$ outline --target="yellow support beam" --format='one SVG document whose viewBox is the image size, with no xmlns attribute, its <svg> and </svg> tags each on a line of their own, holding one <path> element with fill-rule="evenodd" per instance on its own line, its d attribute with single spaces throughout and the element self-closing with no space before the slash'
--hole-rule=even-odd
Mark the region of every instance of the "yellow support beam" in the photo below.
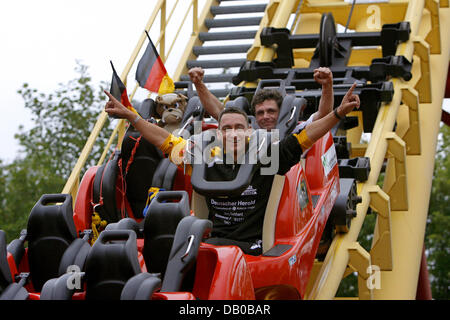
<svg viewBox="0 0 450 320">
<path fill-rule="evenodd" d="M 408 194 L 407 183 L 406 160 L 406 145 L 404 141 L 399 138 L 394 132 L 388 132 L 385 136 L 388 146 L 387 152 L 388 162 L 386 170 L 386 176 L 384 182 L 383 190 L 388 194 L 391 200 L 391 206 L 392 210 L 408 210 Z"/>
<path fill-rule="evenodd" d="M 431 90 L 431 85 L 430 62 L 430 51 L 429 46 L 421 37 L 416 37 L 414 40 L 414 52 L 420 60 L 420 72 L 419 79 L 416 84 L 415 89 L 420 93 L 419 97 L 420 97 L 419 101 L 422 103 L 429 103 L 432 101 Z M 411 80 L 414 81 L 414 79 Z"/>
<path fill-rule="evenodd" d="M 379 186 L 373 186 L 368 188 L 368 192 L 370 197 L 370 206 L 377 214 L 377 222 L 375 228 L 374 235 L 370 252 L 371 258 L 373 264 L 379 266 L 380 270 L 389 271 L 393 269 L 392 250 L 391 223 L 391 218 L 390 197 L 384 192 L 383 192 Z"/>
<path fill-rule="evenodd" d="M 401 90 L 402 90 L 402 102 L 405 107 L 405 112 L 399 113 L 397 123 L 399 124 L 397 127 L 397 134 L 405 141 L 406 145 L 406 149 L 407 155 L 420 155 L 421 151 L 420 129 L 419 122 L 420 124 L 419 113 L 419 93 L 414 89 L 408 86 L 404 86 Z M 404 133 L 400 134 L 400 131 L 402 131 L 401 124 L 405 123 Z M 409 123 L 400 120 L 406 117 L 409 119 Z M 408 125 L 406 128 L 406 123 Z"/>
<path fill-rule="evenodd" d="M 426 0 L 425 4 L 425 8 L 426 8 L 429 14 L 428 18 L 430 22 L 431 26 L 429 28 L 430 30 L 427 35 L 425 39 L 430 46 L 430 54 L 439 54 L 441 51 L 440 27 L 439 14 L 439 0 Z M 426 13 L 423 14 L 426 15 Z"/>
</svg>

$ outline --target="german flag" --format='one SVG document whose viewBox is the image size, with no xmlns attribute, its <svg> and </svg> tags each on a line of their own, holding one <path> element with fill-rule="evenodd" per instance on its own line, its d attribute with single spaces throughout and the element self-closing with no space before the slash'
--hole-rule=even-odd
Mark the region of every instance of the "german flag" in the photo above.
<svg viewBox="0 0 450 320">
<path fill-rule="evenodd" d="M 161 95 L 168 93 L 171 93 L 175 91 L 173 80 L 169 77 L 165 67 L 158 53 L 147 32 L 145 31 L 149 40 L 149 43 L 143 55 L 138 64 L 136 74 L 136 80 L 142 88 L 146 88 L 148 90 L 152 92 L 156 92 Z"/>
<path fill-rule="evenodd" d="M 137 112 L 131 104 L 128 97 L 127 91 L 125 86 L 118 75 L 117 74 L 112 62 L 113 61 L 110 61 L 113 71 L 110 90 L 111 95 L 112 95 L 126 107 L 131 110 L 135 113 L 138 114 Z"/>
</svg>

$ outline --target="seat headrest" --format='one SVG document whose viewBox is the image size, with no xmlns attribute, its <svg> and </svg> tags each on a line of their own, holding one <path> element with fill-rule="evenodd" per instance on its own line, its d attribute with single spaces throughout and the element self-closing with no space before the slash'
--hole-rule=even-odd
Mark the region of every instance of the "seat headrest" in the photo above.
<svg viewBox="0 0 450 320">
<path fill-rule="evenodd" d="M 170 253 L 166 274 L 163 280 L 161 291 L 164 292 L 168 292 L 185 291 L 185 288 L 182 289 L 182 284 L 184 279 L 196 261 L 200 244 L 205 234 L 210 232 L 213 225 L 210 220 L 200 219 L 194 216 L 187 216 L 181 220 L 177 227 L 173 244 Z"/>
<path fill-rule="evenodd" d="M 155 272 L 164 274 L 176 229 L 179 223 L 182 219 L 190 214 L 189 197 L 187 191 L 160 191 L 155 196 L 149 206 L 148 212 L 144 221 L 144 244 L 143 253 L 146 264 L 147 270 L 153 273 Z M 179 200 L 177 203 L 175 200 Z"/>
<path fill-rule="evenodd" d="M 102 196 L 103 201 L 103 205 L 100 205 L 97 209 L 101 218 L 109 223 L 118 221 L 121 217 L 116 201 L 116 183 L 119 171 L 118 163 L 120 156 L 120 151 L 115 151 L 115 152 L 111 160 L 110 160 L 99 168 L 94 179 L 93 186 L 93 203 L 99 203 Z"/>
<path fill-rule="evenodd" d="M 76 228 L 73 220 L 72 197 L 68 194 L 44 194 L 32 209 L 28 221 L 27 228 L 28 250 L 28 260 L 32 277 L 32 282 L 35 290 L 40 291 L 43 285 L 47 280 L 58 276 L 59 265 L 62 257 L 65 251 L 77 236 Z"/>
<path fill-rule="evenodd" d="M 122 175 L 124 176 L 126 184 L 126 195 L 133 214 L 135 218 L 142 218 L 142 210 L 144 209 L 147 197 L 147 191 L 151 185 L 151 182 L 158 164 L 163 158 L 162 151 L 142 137 L 140 132 L 136 130 L 133 126 L 129 126 L 123 138 L 121 151 L 122 167 Z M 145 99 L 142 103 L 138 111 L 142 117 L 154 121 L 156 105 L 153 99 Z"/>
<path fill-rule="evenodd" d="M 147 273 L 140 273 L 129 280 L 126 284 L 122 291 L 121 296 L 121 300 L 147 300 L 151 299 L 152 294 L 161 287 L 161 280 L 157 277 L 151 274 Z"/>
<path fill-rule="evenodd" d="M 176 165 L 169 160 L 169 158 L 163 158 L 159 163 L 154 173 L 151 186 L 161 188 L 165 190 L 172 190 L 176 175 L 178 169 Z"/>
<path fill-rule="evenodd" d="M 192 96 L 188 101 L 182 120 L 180 124 L 180 128 L 184 128 L 190 135 L 194 134 L 194 121 L 202 121 L 205 112 L 202 104 L 198 96 Z"/>
<path fill-rule="evenodd" d="M 70 242 L 77 237 L 76 229 L 73 218 L 72 198 L 70 194 L 44 194 L 41 197 L 32 209 L 28 220 L 27 229 L 27 237 L 29 242 L 33 242 L 38 237 L 54 236 L 58 235 Z"/>
<path fill-rule="evenodd" d="M 143 100 L 141 103 L 136 106 L 136 111 L 140 114 L 142 118 L 148 120 L 152 118 L 159 117 L 156 112 L 156 105 L 154 100 L 150 98 Z"/>
<path fill-rule="evenodd" d="M 247 98 L 243 96 L 240 96 L 235 99 L 226 103 L 225 108 L 232 107 L 238 108 L 245 112 L 247 115 L 251 115 L 250 106 L 250 104 Z"/>
<path fill-rule="evenodd" d="M 301 116 L 306 106 L 306 100 L 302 98 L 298 98 L 293 95 L 288 94 L 284 98 L 280 110 L 276 128 L 279 130 L 279 136 L 281 140 L 287 135 L 293 131 L 297 124 L 298 120 Z"/>
</svg>

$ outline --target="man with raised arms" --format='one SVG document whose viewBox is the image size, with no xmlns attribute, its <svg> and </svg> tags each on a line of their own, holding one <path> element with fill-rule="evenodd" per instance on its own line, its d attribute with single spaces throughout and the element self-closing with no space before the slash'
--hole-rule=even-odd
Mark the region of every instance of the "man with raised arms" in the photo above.
<svg viewBox="0 0 450 320">
<path fill-rule="evenodd" d="M 267 204 L 274 175 L 265 175 L 261 174 L 262 169 L 255 172 L 247 189 L 239 196 L 215 197 L 205 197 L 209 211 L 209 218 L 213 223 L 212 237 L 205 241 L 215 245 L 238 245 L 246 254 L 261 255 L 262 228 L 265 210 Z M 279 142 L 278 159 L 271 159 L 279 162 L 277 174 L 283 175 L 293 166 L 298 163 L 301 155 L 306 150 L 338 123 L 340 119 L 360 105 L 359 97 L 353 94 L 356 82 L 346 94 L 338 108 L 319 119 L 309 123 L 303 128 L 297 128 Z M 110 100 L 106 103 L 105 110 L 110 116 L 127 119 L 142 135 L 145 139 L 159 148 L 173 161 L 178 164 L 180 157 L 179 152 L 172 152 L 176 150 L 185 150 L 186 141 L 181 137 L 176 137 L 158 126 L 146 121 L 124 106 L 108 92 L 105 91 Z M 221 144 L 220 152 L 232 150 L 235 155 L 248 145 L 252 130 L 249 126 L 247 115 L 238 108 L 228 108 L 223 110 L 217 115 L 218 121 L 217 137 Z M 235 178 L 239 170 L 240 164 L 236 162 L 238 157 L 234 157 L 235 163 L 214 162 L 206 168 L 209 181 L 229 181 Z M 255 94 L 254 101 L 267 94 L 264 89 Z M 268 100 L 262 99 L 262 105 Z M 188 175 L 192 168 L 188 167 Z"/>
</svg>

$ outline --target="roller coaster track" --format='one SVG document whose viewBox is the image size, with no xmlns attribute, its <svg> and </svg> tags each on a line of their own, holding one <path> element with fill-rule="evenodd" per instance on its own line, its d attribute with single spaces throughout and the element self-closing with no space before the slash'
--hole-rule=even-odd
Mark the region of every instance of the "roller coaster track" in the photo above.
<svg viewBox="0 0 450 320">
<path fill-rule="evenodd" d="M 417 290 L 423 252 L 425 231 L 438 134 L 449 61 L 450 39 L 447 32 L 450 28 L 449 0 L 426 0 L 356 1 L 354 9 L 350 0 L 298 0 L 244 1 L 192 0 L 188 7 L 182 7 L 184 18 L 180 27 L 171 26 L 181 4 L 177 1 L 158 0 L 145 28 L 148 32 L 155 29 L 160 38 L 155 42 L 164 61 L 170 61 L 175 46 L 184 55 L 178 56 L 173 78 L 181 88 L 187 85 L 187 69 L 194 66 L 200 66 L 208 70 L 205 82 L 214 83 L 213 92 L 220 97 L 225 97 L 230 90 L 232 78 L 237 75 L 237 69 L 244 61 L 272 62 L 276 57 L 276 46 L 262 45 L 260 35 L 265 27 L 288 28 L 292 35 L 318 34 L 322 13 L 332 12 L 335 22 L 357 32 L 380 31 L 381 25 L 409 22 L 410 30 L 409 39 L 398 44 L 395 54 L 412 62 L 411 71 L 412 77 L 408 82 L 398 76 L 390 79 L 393 85 L 392 100 L 381 103 L 369 135 L 364 135 L 362 111 L 352 114 L 360 119 L 358 127 L 346 131 L 346 138 L 351 144 L 351 157 L 366 157 L 370 159 L 370 170 L 367 180 L 358 183 L 358 193 L 362 198 L 348 232 L 336 234 L 323 261 L 315 262 L 305 299 L 334 299 L 342 279 L 355 271 L 358 276 L 358 299 L 415 299 Z M 75 199 L 82 168 L 108 115 L 102 112 L 62 193 L 71 193 Z M 378 215 L 371 248 L 369 252 L 357 242 L 369 208 Z M 347 65 L 369 66 L 373 58 L 381 57 L 380 45 L 361 49 L 355 48 Z M 295 49 L 293 53 L 294 61 L 292 68 L 306 68 L 315 49 Z M 121 77 L 125 81 L 143 46 L 146 38 L 144 31 Z M 99 163 L 103 162 L 116 136 L 120 145 L 124 130 L 124 122 L 120 120 Z M 231 42 L 231 39 L 248 39 L 250 43 L 208 45 L 209 40 Z M 191 32 L 183 45 L 178 33 L 187 28 Z M 238 30 L 228 31 L 210 32 L 213 28 L 237 26 Z M 237 87 L 255 88 L 257 83 L 243 80 Z M 171 44 L 168 30 L 178 29 Z M 222 58 L 215 54 L 232 54 L 237 56 Z"/>
</svg>

